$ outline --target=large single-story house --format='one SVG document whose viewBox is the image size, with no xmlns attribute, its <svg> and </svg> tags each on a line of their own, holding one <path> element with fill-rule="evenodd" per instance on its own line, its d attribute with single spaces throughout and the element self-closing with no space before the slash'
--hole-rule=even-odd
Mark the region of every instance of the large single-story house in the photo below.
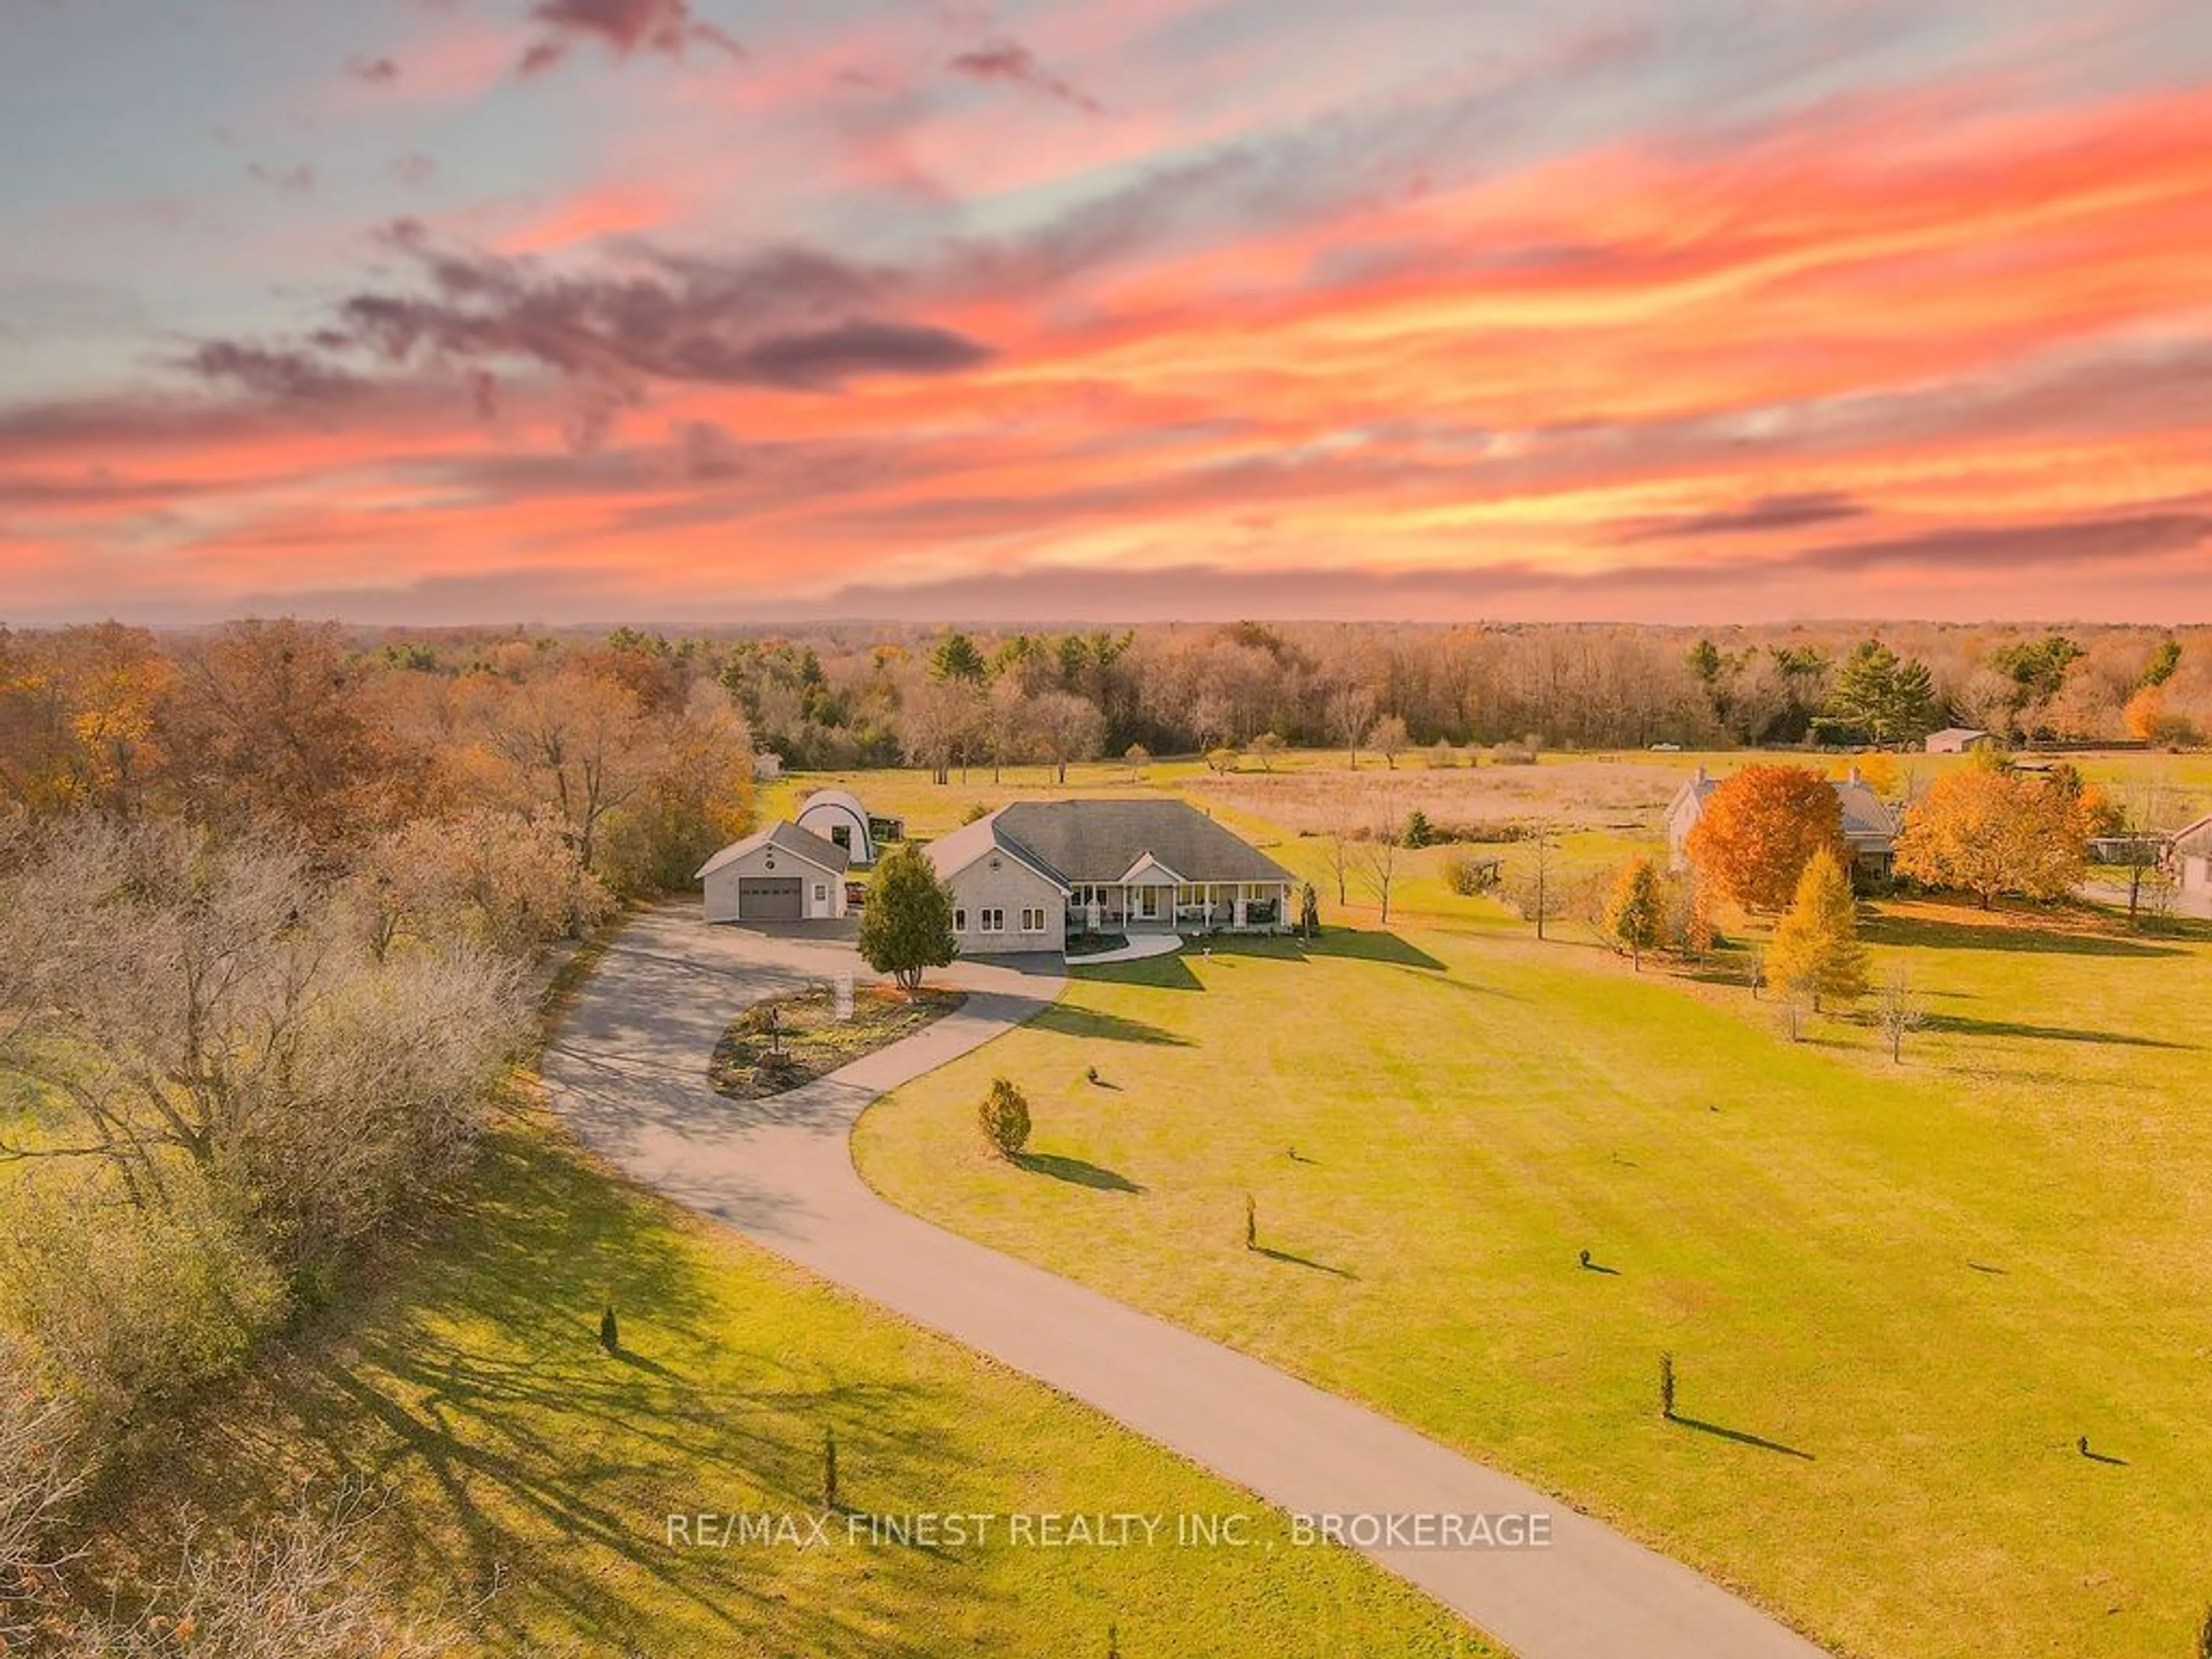
<svg viewBox="0 0 2212 1659">
<path fill-rule="evenodd" d="M 2212 896 L 2212 813 L 2175 832 L 2169 844 L 2168 858 L 2184 895 Z"/>
<path fill-rule="evenodd" d="M 1932 754 L 1956 754 L 1995 748 L 1999 741 L 1995 734 L 1981 729 L 1953 726 L 1930 733 L 1925 740 L 1924 751 Z"/>
<path fill-rule="evenodd" d="M 1897 824 L 1892 813 L 1853 766 L 1845 779 L 1830 781 L 1838 798 L 1844 837 L 1850 848 L 1855 870 L 1864 878 L 1884 879 L 1892 872 Z M 1705 801 L 1720 783 L 1701 765 L 1678 791 L 1665 811 L 1671 869 L 1684 870 L 1691 864 L 1687 847 L 1690 832 L 1701 816 Z"/>
<path fill-rule="evenodd" d="M 696 872 L 704 887 L 704 915 L 708 921 L 783 921 L 842 919 L 848 912 L 847 872 L 851 861 L 847 848 L 789 822 L 781 822 L 720 849 Z"/>
<path fill-rule="evenodd" d="M 1070 934 L 1155 932 L 1280 932 L 1290 927 L 1295 877 L 1212 818 L 1181 800 L 1073 799 L 1011 804 L 930 844 L 927 854 L 954 894 L 956 935 L 963 955 L 1062 950 Z"/>
</svg>

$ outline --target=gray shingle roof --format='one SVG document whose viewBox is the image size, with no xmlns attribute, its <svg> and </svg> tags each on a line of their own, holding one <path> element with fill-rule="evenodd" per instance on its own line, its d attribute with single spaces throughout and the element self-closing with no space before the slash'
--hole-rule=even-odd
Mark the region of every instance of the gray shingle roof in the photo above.
<svg viewBox="0 0 2212 1659">
<path fill-rule="evenodd" d="M 788 821 L 780 821 L 770 827 L 720 849 L 701 867 L 694 879 L 702 879 L 708 874 L 769 843 L 800 859 L 836 873 L 848 871 L 851 860 L 848 850 Z"/>
<path fill-rule="evenodd" d="M 1146 854 L 1188 882 L 1287 883 L 1293 879 L 1287 872 L 1204 813 L 1180 800 L 1078 799 L 1051 802 L 1019 802 L 1003 808 L 987 821 L 1001 841 L 1011 841 L 1072 884 L 1115 883 Z"/>
<path fill-rule="evenodd" d="M 1865 850 L 1887 851 L 1893 845 L 1897 829 L 1893 813 L 1868 785 L 1852 779 L 1832 779 L 1829 781 L 1837 795 L 1841 814 L 1841 827 L 1847 842 Z M 1670 820 L 1686 796 L 1695 802 L 1701 813 L 1705 802 L 1723 780 L 1707 775 L 1702 768 L 1680 787 L 1667 810 Z"/>
</svg>

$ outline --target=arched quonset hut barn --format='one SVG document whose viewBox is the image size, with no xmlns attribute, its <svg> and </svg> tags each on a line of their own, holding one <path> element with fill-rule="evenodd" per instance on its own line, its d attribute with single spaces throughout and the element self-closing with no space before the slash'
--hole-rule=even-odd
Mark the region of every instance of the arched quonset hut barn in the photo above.
<svg viewBox="0 0 2212 1659">
<path fill-rule="evenodd" d="M 835 788 L 818 790 L 806 798 L 795 818 L 799 828 L 846 850 L 854 868 L 869 868 L 877 861 L 878 850 L 869 814 L 858 799 L 848 792 Z"/>
</svg>

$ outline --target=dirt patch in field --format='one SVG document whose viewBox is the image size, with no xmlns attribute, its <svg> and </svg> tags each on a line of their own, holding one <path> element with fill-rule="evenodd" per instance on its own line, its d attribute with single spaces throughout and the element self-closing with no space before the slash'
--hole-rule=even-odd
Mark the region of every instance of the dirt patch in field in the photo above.
<svg viewBox="0 0 2212 1659">
<path fill-rule="evenodd" d="M 1237 773 L 1190 781 L 1190 793 L 1277 824 L 1293 833 L 1319 833 L 1418 808 L 1437 825 L 1504 828 L 1544 820 L 1556 827 L 1646 831 L 1656 826 L 1665 805 L 1684 781 L 1680 769 L 1633 762 L 1571 761 L 1534 765 L 1431 768 L 1402 761 L 1395 771 L 1377 765 L 1352 770 Z"/>
</svg>

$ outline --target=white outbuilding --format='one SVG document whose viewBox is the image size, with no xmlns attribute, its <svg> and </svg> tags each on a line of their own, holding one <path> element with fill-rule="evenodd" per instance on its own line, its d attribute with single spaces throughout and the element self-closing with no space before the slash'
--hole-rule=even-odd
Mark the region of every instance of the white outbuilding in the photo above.
<svg viewBox="0 0 2212 1659">
<path fill-rule="evenodd" d="M 847 915 L 846 873 L 851 861 L 846 848 L 793 823 L 782 821 L 717 852 L 696 873 L 704 888 L 704 916 L 709 921 L 787 921 L 839 919 Z"/>
<path fill-rule="evenodd" d="M 860 800 L 848 791 L 830 788 L 816 791 L 805 798 L 795 819 L 800 828 L 846 850 L 854 868 L 871 868 L 878 858 L 872 818 Z"/>
</svg>

